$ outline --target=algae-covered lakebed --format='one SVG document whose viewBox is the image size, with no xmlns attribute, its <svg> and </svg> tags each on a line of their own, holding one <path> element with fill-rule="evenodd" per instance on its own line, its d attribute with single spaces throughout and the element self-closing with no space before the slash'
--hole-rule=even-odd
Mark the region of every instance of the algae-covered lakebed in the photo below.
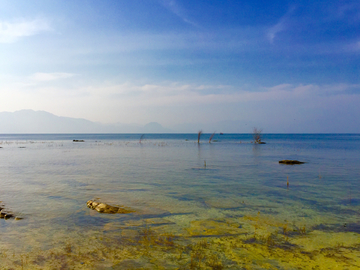
<svg viewBox="0 0 360 270">
<path fill-rule="evenodd" d="M 59 134 L 43 135 L 0 135 L 0 206 L 2 213 L 10 213 L 12 218 L 0 218 L 0 269 L 360 269 L 360 136 L 356 134 L 263 134 L 263 140 L 267 144 L 253 145 L 251 134 L 214 135 L 215 142 L 208 143 L 209 134 L 203 134 L 198 145 L 197 134 Z M 100 212 L 94 205 L 93 209 L 87 206 L 89 201 L 111 206 L 111 213 Z M 279 164 L 279 160 L 298 160 L 306 163 L 293 165 Z"/>
</svg>

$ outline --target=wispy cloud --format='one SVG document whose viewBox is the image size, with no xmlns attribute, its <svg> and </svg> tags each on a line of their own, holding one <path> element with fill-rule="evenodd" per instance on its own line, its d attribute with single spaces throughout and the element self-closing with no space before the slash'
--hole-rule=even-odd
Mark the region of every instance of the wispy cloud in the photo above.
<svg viewBox="0 0 360 270">
<path fill-rule="evenodd" d="M 295 9 L 295 7 L 291 7 L 286 14 L 282 17 L 280 19 L 276 24 L 268 29 L 267 33 L 267 37 L 270 43 L 273 44 L 274 40 L 276 37 L 278 33 L 282 32 L 287 30 L 289 26 L 289 20 L 290 16 L 293 12 Z"/>
<path fill-rule="evenodd" d="M 51 29 L 47 21 L 41 19 L 37 19 L 29 21 L 21 19 L 14 22 L 0 21 L 0 43 L 11 43 L 17 41 L 19 38 L 29 36 L 35 35 L 43 31 L 47 31 Z"/>
<path fill-rule="evenodd" d="M 284 31 L 286 28 L 284 20 L 280 20 L 280 22 L 279 22 L 268 30 L 267 36 L 270 43 L 273 44 L 275 38 L 278 33 Z"/>
<path fill-rule="evenodd" d="M 192 25 L 196 27 L 199 27 L 199 25 L 189 18 L 187 14 L 186 10 L 179 5 L 176 0 L 162 0 L 162 4 L 169 10 L 176 15 L 186 23 Z"/>
<path fill-rule="evenodd" d="M 105 86 L 92 86 L 82 90 L 88 92 L 90 96 L 96 96 L 98 100 L 110 100 L 113 102 L 117 101 L 138 106 L 179 106 L 193 104 L 225 104 L 253 102 L 284 102 L 300 100 L 307 100 L 312 103 L 312 101 L 322 99 L 326 97 L 354 94 L 360 95 L 360 84 L 354 84 L 315 85 L 314 84 L 302 85 L 283 84 L 270 87 L 262 87 L 255 89 L 248 90 L 248 89 L 225 85 L 197 85 L 174 83 L 136 85 L 127 83 L 125 84 L 111 85 Z"/>
<path fill-rule="evenodd" d="M 359 1 L 355 1 L 352 3 L 336 3 L 332 13 L 335 14 L 335 18 L 338 19 L 342 19 L 347 21 L 352 24 L 357 23 L 360 21 L 360 5 Z"/>
<path fill-rule="evenodd" d="M 178 101 L 183 100 L 183 97 L 188 97 L 191 104 L 192 103 L 197 100 L 197 97 L 205 97 L 209 95 L 214 96 L 224 93 L 230 92 L 233 88 L 232 86 L 222 85 L 202 85 L 182 84 L 174 82 L 173 83 L 155 84 L 136 85 L 130 84 L 126 84 L 110 86 L 105 89 L 93 89 L 95 93 L 105 95 L 112 99 L 126 99 L 139 98 L 146 102 L 150 100 L 160 103 L 164 101 L 174 104 Z M 161 105 L 167 104 L 165 103 Z"/>
<path fill-rule="evenodd" d="M 359 114 L 360 90 L 360 84 L 336 84 L 326 85 L 308 84 L 304 85 L 286 84 L 281 84 L 270 87 L 238 87 L 226 85 L 187 84 L 175 82 L 144 84 L 105 82 L 97 84 L 76 81 L 66 85 L 59 81 L 51 81 L 47 84 L 35 83 L 29 86 L 12 84 L 4 85 L 0 79 L 3 99 L 0 100 L 0 106 L 3 110 L 12 111 L 27 108 L 48 111 L 59 115 L 84 118 L 94 121 L 106 122 L 143 123 L 154 121 L 171 124 L 186 122 L 196 113 L 198 121 L 221 121 L 238 118 L 253 122 L 258 121 L 267 131 L 271 130 L 270 126 L 275 125 L 272 129 L 275 133 L 281 131 L 284 126 L 293 125 L 293 129 L 287 131 L 295 130 L 298 132 L 311 131 L 307 123 L 317 121 L 329 119 L 333 116 L 343 119 L 352 117 L 357 121 L 355 116 Z M 300 118 L 304 123 L 299 124 Z M 332 116 L 327 118 L 327 113 Z"/>
<path fill-rule="evenodd" d="M 55 73 L 36 73 L 30 76 L 30 79 L 34 81 L 50 81 L 62 79 L 69 78 L 75 76 L 75 74 L 69 73 L 64 73 L 59 72 Z"/>
<path fill-rule="evenodd" d="M 349 52 L 360 52 L 360 39 L 359 41 L 353 42 L 345 46 L 345 50 Z"/>
</svg>

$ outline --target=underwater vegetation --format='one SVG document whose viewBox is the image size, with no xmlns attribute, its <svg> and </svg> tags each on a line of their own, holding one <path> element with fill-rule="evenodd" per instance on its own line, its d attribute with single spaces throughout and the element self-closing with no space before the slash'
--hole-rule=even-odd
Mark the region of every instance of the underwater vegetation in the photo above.
<svg viewBox="0 0 360 270">
<path fill-rule="evenodd" d="M 184 269 L 213 269 L 217 270 L 228 269 L 360 269 L 360 234 L 352 232 L 324 232 L 315 227 L 308 227 L 305 221 L 296 223 L 285 220 L 279 220 L 275 217 L 259 213 L 240 217 L 199 220 L 192 221 L 187 228 L 172 232 L 170 225 L 158 225 L 154 222 L 139 223 L 131 226 L 122 226 L 119 230 L 99 232 L 95 234 L 85 230 L 76 237 L 68 236 L 60 236 L 60 243 L 53 247 L 46 249 L 35 248 L 27 253 L 16 253 L 0 245 L 0 259 L 2 263 L 0 269 Z"/>
</svg>

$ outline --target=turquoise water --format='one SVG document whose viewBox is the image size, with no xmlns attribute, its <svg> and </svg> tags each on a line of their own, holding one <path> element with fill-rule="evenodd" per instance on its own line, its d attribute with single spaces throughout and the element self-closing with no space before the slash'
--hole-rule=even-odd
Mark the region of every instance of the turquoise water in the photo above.
<svg viewBox="0 0 360 270">
<path fill-rule="evenodd" d="M 0 219 L 0 253 L 5 268 L 75 269 L 166 269 L 239 269 L 259 265 L 263 268 L 287 269 L 275 259 L 265 263 L 254 258 L 251 262 L 238 260 L 242 251 L 230 256 L 228 249 L 216 250 L 213 243 L 233 237 L 245 245 L 259 248 L 264 238 L 274 235 L 278 242 L 283 234 L 287 242 L 300 249 L 312 249 L 302 242 L 320 238 L 320 233 L 329 234 L 328 238 L 347 237 L 334 243 L 323 240 L 326 249 L 349 242 L 348 250 L 358 251 L 357 238 L 360 232 L 360 134 L 263 134 L 264 145 L 253 145 L 251 134 L 216 134 L 212 143 L 208 142 L 210 134 L 203 134 L 199 145 L 196 134 L 145 134 L 140 142 L 141 134 L 20 134 L 15 135 L 0 135 L 0 199 L 3 209 L 23 219 Z M 87 200 L 95 200 L 115 206 L 125 206 L 135 211 L 128 214 L 102 214 L 90 209 L 86 205 Z M 195 256 L 194 245 L 198 244 L 199 239 L 205 239 L 208 244 L 208 257 L 201 259 Z M 172 239 L 165 243 L 140 237 L 149 232 L 159 238 L 170 234 Z M 296 159 L 306 163 L 301 165 L 282 165 L 277 162 L 284 159 Z M 350 268 L 360 266 L 359 261 L 353 258 L 360 254 L 352 254 Z M 217 268 L 211 264 L 212 256 L 224 266 Z M 111 255 L 131 249 L 126 256 Z M 94 245 L 104 252 L 94 255 Z M 72 142 L 74 138 L 85 142 Z M 306 233 L 299 229 L 306 226 Z M 314 246 L 312 250 L 324 250 Z M 167 257 L 174 252 L 174 258 Z"/>
</svg>

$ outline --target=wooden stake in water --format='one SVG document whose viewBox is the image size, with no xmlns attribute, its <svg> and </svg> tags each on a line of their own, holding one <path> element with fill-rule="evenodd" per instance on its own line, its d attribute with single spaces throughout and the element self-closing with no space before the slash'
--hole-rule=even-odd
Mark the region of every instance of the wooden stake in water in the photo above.
<svg viewBox="0 0 360 270">
<path fill-rule="evenodd" d="M 289 188 L 289 176 L 287 176 L 287 188 Z"/>
</svg>

